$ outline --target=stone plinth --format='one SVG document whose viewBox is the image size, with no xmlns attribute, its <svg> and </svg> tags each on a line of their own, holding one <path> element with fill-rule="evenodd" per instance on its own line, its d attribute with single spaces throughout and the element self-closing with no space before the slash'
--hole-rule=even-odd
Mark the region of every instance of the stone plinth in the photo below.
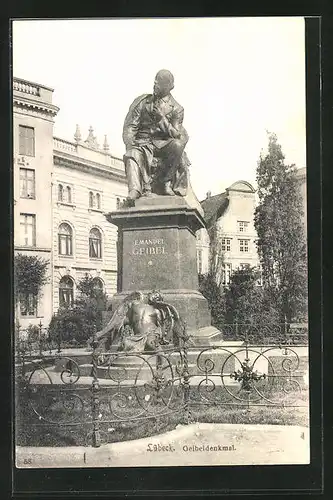
<svg viewBox="0 0 333 500">
<path fill-rule="evenodd" d="M 196 231 L 204 226 L 204 221 L 198 209 L 189 205 L 184 198 L 176 196 L 158 196 L 150 198 L 141 198 L 137 200 L 134 207 L 119 209 L 106 215 L 107 220 L 118 227 L 118 293 L 113 299 L 113 307 L 117 306 L 124 297 L 135 290 L 147 293 L 154 289 L 161 291 L 165 301 L 175 306 L 187 324 L 189 331 L 193 336 L 200 337 L 200 329 L 213 329 L 210 333 L 214 336 L 220 332 L 211 328 L 211 319 L 207 301 L 198 290 L 198 280 L 196 246 Z"/>
</svg>

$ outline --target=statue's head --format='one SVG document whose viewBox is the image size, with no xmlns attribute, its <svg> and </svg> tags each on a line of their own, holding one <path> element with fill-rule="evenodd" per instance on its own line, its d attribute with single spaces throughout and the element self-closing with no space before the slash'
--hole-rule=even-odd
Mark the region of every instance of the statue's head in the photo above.
<svg viewBox="0 0 333 500">
<path fill-rule="evenodd" d="M 132 301 L 142 301 L 144 300 L 144 296 L 142 292 L 136 291 L 134 292 L 130 295 L 131 302 Z"/>
<path fill-rule="evenodd" d="M 154 290 L 148 294 L 148 303 L 153 304 L 151 303 L 161 302 L 163 301 L 163 297 L 162 297 L 161 293 L 155 290 Z"/>
<path fill-rule="evenodd" d="M 156 97 L 163 97 L 167 95 L 174 87 L 174 78 L 172 74 L 169 70 L 163 69 L 156 74 L 154 84 L 154 88 L 153 92 Z"/>
</svg>

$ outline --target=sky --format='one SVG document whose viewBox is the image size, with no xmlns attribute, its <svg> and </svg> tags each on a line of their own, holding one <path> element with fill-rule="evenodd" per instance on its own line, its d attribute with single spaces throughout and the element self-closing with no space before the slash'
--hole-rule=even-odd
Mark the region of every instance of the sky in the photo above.
<svg viewBox="0 0 333 500">
<path fill-rule="evenodd" d="M 190 136 L 186 149 L 191 163 L 190 172 L 192 186 L 199 199 L 205 198 L 207 190 L 216 195 L 237 180 L 245 180 L 255 185 L 256 167 L 260 152 L 267 147 L 267 130 L 276 133 L 288 163 L 294 163 L 300 168 L 306 166 L 305 119 L 305 58 L 304 19 L 300 17 L 286 18 L 234 18 L 59 20 L 19 20 L 13 22 L 13 75 L 54 88 L 53 101 L 60 109 L 55 121 L 54 135 L 72 141 L 77 123 L 80 127 L 83 139 L 87 137 L 90 124 L 101 145 L 107 133 L 111 153 L 121 158 L 123 154 L 122 129 L 125 116 L 132 101 L 139 95 L 152 92 L 154 77 L 159 69 L 166 68 L 173 72 L 175 79 L 174 97 L 184 108 L 184 125 Z"/>
</svg>

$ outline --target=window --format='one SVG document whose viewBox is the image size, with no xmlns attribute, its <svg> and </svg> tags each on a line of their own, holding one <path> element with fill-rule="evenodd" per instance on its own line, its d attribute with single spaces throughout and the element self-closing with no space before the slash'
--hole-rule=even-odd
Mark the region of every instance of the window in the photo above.
<svg viewBox="0 0 333 500">
<path fill-rule="evenodd" d="M 101 197 L 99 193 L 97 193 L 96 196 L 96 205 L 97 209 L 100 209 L 101 207 Z"/>
<path fill-rule="evenodd" d="M 248 221 L 238 221 L 238 228 L 239 232 L 247 232 L 249 223 Z"/>
<path fill-rule="evenodd" d="M 246 263 L 240 263 L 239 268 L 239 269 L 244 270 L 248 269 L 250 268 L 250 264 Z"/>
<path fill-rule="evenodd" d="M 36 246 L 36 220 L 35 215 L 29 214 L 20 214 L 20 234 L 21 244 L 24 246 L 32 246 L 32 247 Z"/>
<path fill-rule="evenodd" d="M 232 268 L 231 264 L 227 263 L 224 263 L 222 267 L 222 283 L 223 285 L 227 285 L 230 283 L 230 279 L 232 270 Z"/>
<path fill-rule="evenodd" d="M 63 196 L 63 188 L 62 184 L 59 184 L 58 187 L 58 200 L 59 202 L 63 202 L 64 197 Z"/>
<path fill-rule="evenodd" d="M 58 202 L 72 204 L 72 189 L 69 185 L 64 188 L 63 184 L 59 184 L 58 187 Z"/>
<path fill-rule="evenodd" d="M 201 274 L 202 274 L 202 250 L 197 250 L 197 263 L 198 273 Z"/>
<path fill-rule="evenodd" d="M 89 193 L 89 207 L 90 209 L 101 210 L 101 194 L 97 192 L 98 193 L 91 191 Z M 117 208 L 119 208 L 118 206 L 118 202 L 117 204 Z"/>
<path fill-rule="evenodd" d="M 66 200 L 64 200 L 68 203 L 72 203 L 72 195 L 71 188 L 72 187 L 68 186 L 66 188 Z"/>
<path fill-rule="evenodd" d="M 222 251 L 226 251 L 229 252 L 231 249 L 231 239 L 226 238 L 222 238 L 221 242 L 222 246 Z"/>
<path fill-rule="evenodd" d="M 34 199 L 35 197 L 35 171 L 31 169 L 21 168 L 20 169 L 20 197 L 23 198 L 27 198 Z"/>
<path fill-rule="evenodd" d="M 249 240 L 240 239 L 239 242 L 239 248 L 240 252 L 249 252 Z"/>
<path fill-rule="evenodd" d="M 99 292 L 103 292 L 104 288 L 104 286 L 103 282 L 99 277 L 98 279 L 97 277 L 93 279 L 93 287 L 94 291 Z"/>
<path fill-rule="evenodd" d="M 116 200 L 116 208 L 119 209 L 120 207 L 120 198 L 117 197 Z"/>
<path fill-rule="evenodd" d="M 92 258 L 102 258 L 102 254 L 101 247 L 102 240 L 100 231 L 96 228 L 92 228 L 90 232 L 89 237 L 89 257 Z"/>
<path fill-rule="evenodd" d="M 93 192 L 90 191 L 89 194 L 89 207 L 92 208 L 94 207 L 94 196 Z"/>
<path fill-rule="evenodd" d="M 35 156 L 35 132 L 34 128 L 20 125 L 19 128 L 19 154 L 22 155 L 31 156 Z"/>
<path fill-rule="evenodd" d="M 68 224 L 64 223 L 63 223 L 59 226 L 58 239 L 58 246 L 59 254 L 62 255 L 69 255 L 69 256 L 73 254 L 73 249 L 72 240 L 73 238 L 72 229 Z"/>
<path fill-rule="evenodd" d="M 26 293 L 28 294 L 22 294 L 20 297 L 20 315 L 25 317 L 28 316 L 33 317 L 37 315 L 37 296 L 31 293 Z"/>
<path fill-rule="evenodd" d="M 73 303 L 74 298 L 74 294 L 73 292 L 74 286 L 72 278 L 68 276 L 63 276 L 65 277 L 62 277 L 59 283 L 59 305 L 62 306 L 71 306 Z"/>
</svg>

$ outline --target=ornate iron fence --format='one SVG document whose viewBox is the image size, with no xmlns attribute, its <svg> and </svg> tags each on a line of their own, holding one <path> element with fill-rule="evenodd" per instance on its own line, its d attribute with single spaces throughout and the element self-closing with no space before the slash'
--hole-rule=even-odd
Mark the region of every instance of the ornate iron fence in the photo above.
<svg viewBox="0 0 333 500">
<path fill-rule="evenodd" d="M 212 408 L 222 412 L 226 409 L 250 409 L 255 406 L 278 407 L 308 406 L 306 401 L 302 400 L 302 394 L 307 392 L 307 344 L 293 345 L 289 340 L 279 345 L 257 344 L 251 342 L 245 329 L 245 341 L 225 342 L 211 346 L 190 346 L 183 343 L 178 347 L 167 346 L 160 352 L 143 352 L 127 353 L 119 351 L 100 353 L 97 349 L 97 342 L 93 342 L 91 350 L 56 346 L 49 342 L 26 343 L 23 339 L 16 344 L 17 420 L 17 438 L 30 427 L 33 440 L 57 429 L 69 436 L 74 435 L 77 443 L 98 447 L 101 443 L 109 441 L 112 434 L 119 436 L 135 428 L 139 435 L 142 427 L 159 432 L 165 425 L 187 424 L 197 418 L 201 410 Z"/>
</svg>

